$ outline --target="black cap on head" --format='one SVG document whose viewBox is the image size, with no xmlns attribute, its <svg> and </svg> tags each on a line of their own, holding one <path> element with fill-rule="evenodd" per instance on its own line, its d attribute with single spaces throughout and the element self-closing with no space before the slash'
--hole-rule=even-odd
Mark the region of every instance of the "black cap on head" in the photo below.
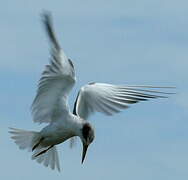
<svg viewBox="0 0 188 180">
<path fill-rule="evenodd" d="M 84 139 L 87 139 L 92 128 L 91 127 L 89 123 L 86 123 L 83 125 L 82 132 Z"/>
<path fill-rule="evenodd" d="M 82 131 L 83 141 L 82 139 L 83 144 L 83 148 L 82 159 L 82 164 L 85 158 L 86 154 L 89 144 L 93 141 L 94 137 L 94 131 L 90 124 L 89 123 L 85 123 L 83 126 Z"/>
</svg>

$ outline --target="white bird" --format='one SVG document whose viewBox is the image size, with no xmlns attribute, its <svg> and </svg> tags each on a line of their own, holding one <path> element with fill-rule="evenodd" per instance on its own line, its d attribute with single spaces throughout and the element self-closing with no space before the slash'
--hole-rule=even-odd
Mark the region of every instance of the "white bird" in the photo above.
<svg viewBox="0 0 188 180">
<path fill-rule="evenodd" d="M 44 25 L 50 40 L 51 48 L 51 55 L 50 64 L 45 67 L 39 82 L 37 93 L 32 105 L 33 121 L 39 123 L 48 123 L 48 125 L 39 132 L 22 130 L 20 129 L 11 128 L 10 133 L 13 134 L 12 138 L 19 147 L 21 149 L 27 149 L 33 152 L 32 158 L 38 162 L 51 167 L 51 169 L 56 169 L 60 171 L 60 167 L 57 149 L 55 146 L 71 138 L 79 136 L 83 144 L 82 163 L 83 163 L 86 153 L 88 147 L 95 137 L 93 127 L 87 120 L 90 115 L 95 112 L 100 112 L 110 116 L 121 111 L 121 109 L 125 109 L 129 107 L 129 105 L 136 103 L 140 101 L 145 101 L 152 98 L 163 98 L 166 96 L 160 95 L 161 91 L 147 90 L 153 88 L 160 88 L 162 87 L 142 86 L 120 86 L 102 83 L 89 83 L 81 88 L 75 101 L 73 113 L 70 111 L 68 103 L 68 96 L 76 81 L 74 65 L 71 60 L 67 58 L 67 57 L 61 48 L 56 38 L 52 25 L 52 20 L 49 13 L 44 13 L 42 16 Z"/>
</svg>

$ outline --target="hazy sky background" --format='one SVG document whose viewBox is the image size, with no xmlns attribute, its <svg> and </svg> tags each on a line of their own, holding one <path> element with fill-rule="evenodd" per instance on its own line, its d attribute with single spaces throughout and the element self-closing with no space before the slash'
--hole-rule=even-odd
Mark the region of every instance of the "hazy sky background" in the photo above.
<svg viewBox="0 0 188 180">
<path fill-rule="evenodd" d="M 105 179 L 112 180 L 117 179 L 140 180 L 187 180 L 188 174 L 188 86 L 187 82 L 188 56 L 188 21 L 187 0 L 88 0 L 34 0 L 30 1 L 26 0 L 2 0 L 0 8 L 0 53 L 1 57 L 0 64 L 0 78 L 1 84 L 0 103 L 1 125 L 0 129 L 1 143 L 0 179 L 13 180 L 27 179 L 63 180 L 84 179 L 96 180 Z M 177 86 L 177 94 L 168 99 L 156 100 L 140 103 L 121 113 L 112 117 L 96 114 L 91 120 L 96 130 L 96 139 L 90 147 L 84 164 L 81 165 L 82 146 L 79 140 L 75 149 L 70 150 L 67 143 L 57 146 L 60 154 L 61 173 L 46 168 L 30 159 L 31 154 L 25 151 L 20 151 L 11 139 L 8 133 L 8 127 L 15 127 L 25 129 L 39 130 L 46 124 L 39 126 L 33 123 L 30 111 L 30 106 L 35 95 L 37 82 L 43 69 L 49 58 L 49 44 L 41 24 L 40 14 L 44 10 L 50 10 L 53 14 L 55 28 L 60 42 L 66 53 L 74 62 L 78 81 L 71 95 L 70 102 L 71 108 L 80 86 L 92 81 L 120 84 L 142 84 L 172 86 Z"/>
</svg>

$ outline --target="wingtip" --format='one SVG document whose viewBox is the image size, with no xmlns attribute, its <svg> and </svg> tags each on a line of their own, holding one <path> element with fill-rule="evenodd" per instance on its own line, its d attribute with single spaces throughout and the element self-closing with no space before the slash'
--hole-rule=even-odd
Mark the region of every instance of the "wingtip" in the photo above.
<svg viewBox="0 0 188 180">
<path fill-rule="evenodd" d="M 47 19 L 51 18 L 52 14 L 51 11 L 43 9 L 41 12 L 41 14 L 40 14 L 42 18 Z"/>
<path fill-rule="evenodd" d="M 176 89 L 176 87 L 174 86 L 158 86 L 144 85 L 127 85 L 127 87 L 136 87 L 147 88 L 151 88 L 156 89 L 154 88 L 159 89 Z"/>
<path fill-rule="evenodd" d="M 46 10 L 42 10 L 42 12 L 40 14 L 41 20 L 45 27 L 47 26 L 51 26 L 52 22 L 52 13 L 50 11 Z"/>
</svg>

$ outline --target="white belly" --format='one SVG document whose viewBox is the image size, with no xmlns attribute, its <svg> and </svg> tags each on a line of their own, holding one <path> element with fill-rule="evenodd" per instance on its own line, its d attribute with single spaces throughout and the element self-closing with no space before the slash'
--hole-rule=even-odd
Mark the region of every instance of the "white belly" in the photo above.
<svg viewBox="0 0 188 180">
<path fill-rule="evenodd" d="M 74 136 L 74 134 L 70 131 L 72 130 L 63 127 L 54 125 L 54 126 L 51 125 L 46 127 L 41 131 L 41 134 L 44 139 L 41 144 L 43 146 L 49 146 L 59 144 Z"/>
</svg>

